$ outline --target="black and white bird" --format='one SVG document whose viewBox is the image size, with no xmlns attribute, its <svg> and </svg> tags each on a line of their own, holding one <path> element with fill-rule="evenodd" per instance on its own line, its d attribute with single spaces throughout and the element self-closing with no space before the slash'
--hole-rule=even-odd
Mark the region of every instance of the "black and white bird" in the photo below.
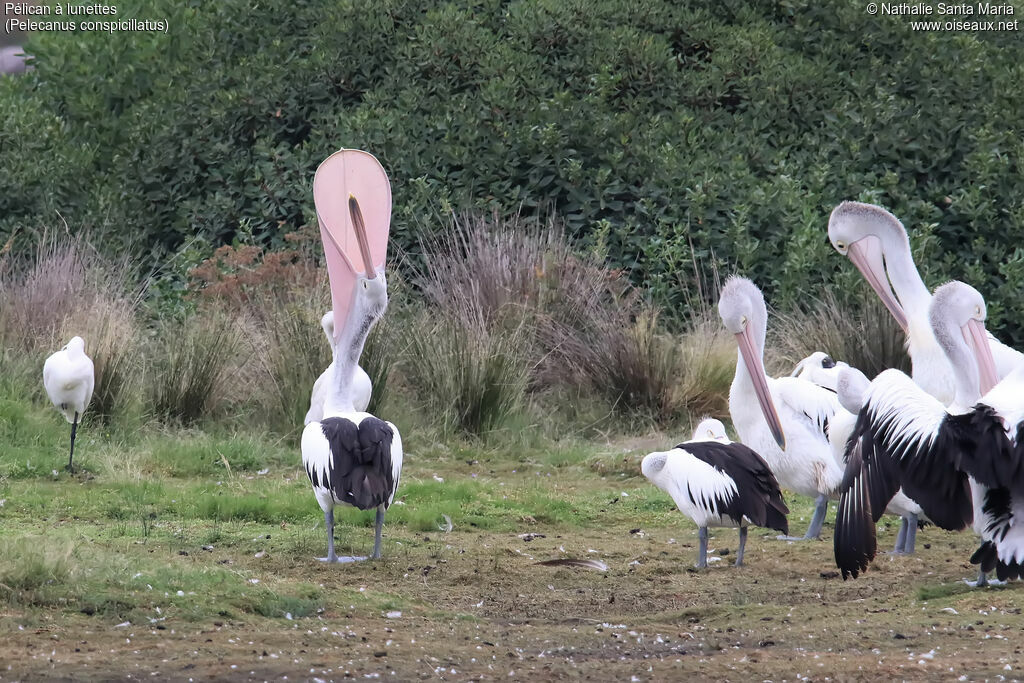
<svg viewBox="0 0 1024 683">
<path fill-rule="evenodd" d="M 333 342 L 334 368 L 324 404 L 324 419 L 306 424 L 301 442 L 303 464 L 317 500 L 324 513 L 329 550 L 322 562 L 348 562 L 366 558 L 338 557 L 334 548 L 334 507 L 340 504 L 376 512 L 373 558 L 380 558 L 384 513 L 392 503 L 400 480 L 403 458 L 402 440 L 394 424 L 355 409 L 353 386 L 354 373 L 369 331 L 385 312 L 388 300 L 384 270 L 390 214 L 390 186 L 382 167 L 371 155 L 351 149 L 334 154 L 318 168 L 314 189 L 331 282 L 336 321 L 344 322 Z M 349 195 L 346 215 L 342 215 L 336 200 L 337 187 L 358 187 L 369 206 L 373 223 L 369 230 L 356 197 Z M 321 205 L 322 196 L 324 204 L 335 210 L 325 211 Z"/>
<path fill-rule="evenodd" d="M 71 425 L 70 453 L 67 469 L 73 472 L 73 456 L 78 423 L 89 404 L 94 390 L 95 380 L 93 360 L 85 353 L 85 343 L 81 337 L 75 336 L 63 348 L 46 359 L 43 369 L 43 384 L 49 399 Z"/>
<path fill-rule="evenodd" d="M 766 335 L 767 311 L 762 293 L 749 279 L 731 276 L 721 291 L 718 307 L 724 326 L 737 337 L 738 355 L 735 376 L 730 389 L 729 408 L 734 426 L 742 442 L 762 456 L 783 488 L 815 499 L 815 510 L 806 534 L 802 537 L 785 537 L 787 541 L 819 538 L 829 501 L 842 481 L 843 472 L 833 457 L 827 437 L 828 422 L 840 406 L 835 393 L 806 380 L 793 377 L 771 378 L 765 374 L 763 359 Z"/>
<path fill-rule="evenodd" d="M 1024 496 L 1024 458 L 1018 445 L 1024 424 L 1024 369 L 1018 368 L 997 384 L 996 366 L 985 327 L 986 308 L 982 296 L 969 285 L 954 281 L 937 289 L 931 302 L 930 315 L 934 336 L 947 355 L 954 374 L 954 399 L 948 409 L 898 370 L 887 370 L 872 381 L 850 441 L 835 538 L 836 561 L 844 576 L 862 572 L 875 554 L 874 523 L 890 498 L 900 485 L 938 527 L 958 531 L 971 523 L 983 542 L 971 561 L 982 565 L 978 585 L 985 585 L 985 574 L 994 569 L 1000 578 L 1020 576 L 1024 559 L 1024 530 L 1014 523 Z"/>
<path fill-rule="evenodd" d="M 312 389 L 310 407 L 304 419 L 304 424 L 321 421 L 324 414 L 324 405 L 334 371 L 334 365 L 333 361 L 315 381 Z M 354 407 L 357 412 L 367 411 L 372 393 L 372 383 L 369 376 L 361 366 L 357 365 L 354 371 L 352 389 Z M 321 327 L 332 349 L 334 345 L 334 313 L 332 309 L 323 315 L 321 319 Z"/>
<path fill-rule="evenodd" d="M 641 471 L 648 480 L 671 496 L 680 511 L 692 519 L 699 529 L 698 568 L 707 568 L 708 527 L 739 527 L 739 545 L 735 566 L 743 565 L 748 523 L 773 529 L 788 534 L 787 515 L 789 511 L 782 498 L 778 483 L 767 464 L 757 453 L 742 444 L 732 442 L 727 438 L 724 427 L 718 420 L 704 420 L 696 428 L 692 440 L 680 444 L 668 451 L 648 454 L 641 463 Z"/>
</svg>

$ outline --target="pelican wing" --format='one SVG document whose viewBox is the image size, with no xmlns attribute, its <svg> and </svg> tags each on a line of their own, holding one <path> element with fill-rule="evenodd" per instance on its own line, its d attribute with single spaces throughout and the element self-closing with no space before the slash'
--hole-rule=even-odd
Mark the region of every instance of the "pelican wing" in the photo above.
<svg viewBox="0 0 1024 683">
<path fill-rule="evenodd" d="M 367 416 L 357 424 L 348 418 L 336 417 L 327 418 L 321 421 L 321 428 L 329 444 L 331 457 L 330 487 L 336 500 L 365 510 L 374 508 L 382 504 L 388 506 L 393 498 L 396 482 L 395 471 L 392 460 L 392 445 L 394 430 L 388 423 L 372 416 Z"/>
<path fill-rule="evenodd" d="M 827 442 L 829 421 L 841 407 L 835 392 L 804 379 L 788 377 L 773 380 L 773 392 L 778 401 L 798 415 L 802 415 L 809 431 L 820 436 L 823 441 Z"/>
<path fill-rule="evenodd" d="M 853 435 L 859 442 L 862 470 L 868 471 L 867 484 L 871 489 L 872 503 L 878 505 L 882 498 L 887 502 L 901 485 L 907 495 L 921 505 L 924 512 L 936 525 L 948 530 L 960 530 L 973 521 L 973 507 L 968 481 L 968 473 L 961 465 L 973 457 L 971 444 L 959 419 L 949 415 L 942 403 L 926 393 L 904 374 L 895 370 L 886 370 L 873 381 Z M 875 519 L 885 510 L 883 506 L 872 513 Z"/>
<path fill-rule="evenodd" d="M 676 447 L 685 451 L 731 479 L 735 489 L 730 496 L 718 495 L 715 505 L 720 514 L 729 516 L 738 523 L 745 517 L 758 526 L 775 529 L 788 534 L 787 515 L 789 511 L 782 498 L 778 482 L 763 458 L 750 448 L 740 443 L 723 444 L 715 441 L 700 441 L 681 444 Z M 695 503 L 693 487 L 691 481 L 687 483 L 691 500 Z M 697 486 L 699 496 L 706 487 Z"/>
</svg>

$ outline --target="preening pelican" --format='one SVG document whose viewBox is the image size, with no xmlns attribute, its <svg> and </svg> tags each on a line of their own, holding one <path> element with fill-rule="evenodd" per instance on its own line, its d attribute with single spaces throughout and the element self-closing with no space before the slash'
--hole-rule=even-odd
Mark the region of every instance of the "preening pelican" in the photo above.
<svg viewBox="0 0 1024 683">
<path fill-rule="evenodd" d="M 43 383 L 49 399 L 71 425 L 70 453 L 67 469 L 73 472 L 73 455 L 78 423 L 85 411 L 92 397 L 95 382 L 93 362 L 85 352 L 85 343 L 81 337 L 75 336 L 63 348 L 46 359 L 43 370 Z"/>
<path fill-rule="evenodd" d="M 324 404 L 334 370 L 334 365 L 333 361 L 318 378 L 313 385 L 310 407 L 305 417 L 304 424 L 321 421 L 324 414 Z M 356 365 L 352 385 L 353 403 L 356 411 L 363 412 L 368 408 L 372 392 L 372 383 L 368 375 L 360 366 Z M 334 313 L 331 309 L 321 319 L 321 326 L 332 349 L 334 345 Z"/>
<path fill-rule="evenodd" d="M 850 367 L 847 363 L 835 360 L 825 352 L 817 351 L 802 359 L 796 366 L 790 376 L 804 379 L 829 390 L 836 391 L 839 375 L 842 369 Z"/>
<path fill-rule="evenodd" d="M 707 568 L 708 526 L 739 527 L 739 546 L 735 566 L 742 566 L 747 536 L 747 527 L 750 523 L 788 533 L 787 508 L 782 498 L 778 483 L 767 464 L 757 453 L 742 444 L 730 442 L 719 420 L 704 420 L 698 425 L 691 440 L 678 445 L 669 451 L 651 453 L 642 460 L 641 469 L 644 476 L 671 496 L 680 511 L 692 519 L 699 529 L 698 568 Z"/>
<path fill-rule="evenodd" d="M 994 568 L 1000 578 L 1020 576 L 1024 559 L 1024 529 L 1014 529 L 1014 518 L 1024 490 L 1024 465 L 1016 444 L 1024 419 L 1024 370 L 1018 368 L 997 385 L 997 372 L 984 322 L 987 313 L 980 293 L 964 283 L 952 282 L 937 288 L 929 312 L 935 337 L 947 355 L 954 372 L 954 400 L 948 409 L 897 370 L 885 370 L 870 385 L 850 443 L 847 469 L 837 522 L 835 550 L 837 563 L 845 577 L 863 571 L 874 554 L 874 523 L 880 509 L 900 484 L 937 526 L 956 531 L 972 523 L 983 542 L 971 561 L 982 565 L 978 585 L 985 585 L 985 574 Z"/>
<path fill-rule="evenodd" d="M 909 240 L 904 225 L 892 214 L 879 206 L 846 200 L 834 208 L 829 220 L 828 233 L 831 243 L 840 254 L 848 256 L 907 335 L 907 350 L 912 362 L 912 377 L 925 391 L 947 406 L 954 398 L 953 373 L 945 354 L 935 338 L 928 317 L 931 295 L 920 276 L 912 257 Z M 989 335 L 992 352 L 1000 376 L 1004 376 L 1024 362 L 1024 354 L 1002 344 Z"/>
<path fill-rule="evenodd" d="M 323 562 L 347 562 L 366 558 L 337 557 L 334 547 L 334 507 L 341 503 L 376 512 L 373 558 L 380 558 L 384 513 L 393 501 L 400 479 L 403 457 L 401 437 L 396 426 L 355 408 L 353 378 L 366 338 L 374 323 L 384 314 L 387 304 L 387 287 L 384 272 L 391 205 L 390 183 L 378 161 L 365 152 L 344 150 L 329 157 L 319 166 L 314 182 L 314 195 L 328 264 L 335 318 L 343 323 L 332 341 L 334 362 L 324 406 L 324 419 L 305 426 L 301 443 L 303 464 L 325 518 L 329 550 Z M 360 197 L 369 217 L 364 220 Z M 346 203 L 344 189 L 349 192 Z"/>
<path fill-rule="evenodd" d="M 730 389 L 729 403 L 732 420 L 741 441 L 764 458 L 782 487 L 816 499 L 816 508 L 804 539 L 819 538 L 829 498 L 842 481 L 842 471 L 832 456 L 826 435 L 828 422 L 839 407 L 835 393 L 805 380 L 792 377 L 770 378 L 765 375 L 763 360 L 767 320 L 767 311 L 762 293 L 749 279 L 732 276 L 722 289 L 718 308 L 725 327 L 736 336 L 739 349 L 735 376 Z"/>
</svg>

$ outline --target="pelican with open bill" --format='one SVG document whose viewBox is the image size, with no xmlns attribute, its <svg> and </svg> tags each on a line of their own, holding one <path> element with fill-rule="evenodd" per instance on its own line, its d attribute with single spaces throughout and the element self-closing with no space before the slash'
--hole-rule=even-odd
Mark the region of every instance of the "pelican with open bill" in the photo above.
<svg viewBox="0 0 1024 683">
<path fill-rule="evenodd" d="M 320 164 L 314 182 L 314 195 L 330 280 L 335 323 L 333 343 L 333 373 L 329 380 L 323 419 L 306 425 L 301 442 L 303 465 L 324 514 L 328 538 L 328 553 L 321 562 L 349 562 L 366 558 L 337 556 L 334 546 L 334 506 L 342 504 L 376 512 L 375 538 L 372 558 L 380 558 L 384 515 L 399 485 L 403 456 L 401 437 L 394 425 L 354 407 L 353 377 L 368 333 L 386 310 L 388 299 L 384 269 L 390 221 L 391 200 L 390 183 L 378 161 L 367 153 L 343 149 Z"/>
</svg>

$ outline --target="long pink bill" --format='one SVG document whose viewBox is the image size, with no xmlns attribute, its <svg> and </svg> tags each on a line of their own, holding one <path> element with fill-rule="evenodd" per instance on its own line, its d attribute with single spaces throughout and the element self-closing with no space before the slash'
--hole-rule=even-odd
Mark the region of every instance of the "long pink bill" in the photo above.
<svg viewBox="0 0 1024 683">
<path fill-rule="evenodd" d="M 783 451 L 786 447 L 786 442 L 780 419 L 773 402 L 769 390 L 761 356 L 757 351 L 749 326 L 745 331 L 735 335 L 737 340 L 739 350 L 753 383 L 755 394 L 767 424 L 776 442 Z"/>
<path fill-rule="evenodd" d="M 902 329 L 907 333 L 908 327 L 908 319 L 901 305 L 892 292 L 885 269 L 883 256 L 880 243 L 877 237 L 869 235 L 849 245 L 848 256 Z"/>
<path fill-rule="evenodd" d="M 367 279 L 374 279 L 377 274 L 371 254 L 366 227 L 359 205 L 358 201 L 354 195 L 349 196 L 348 204 L 354 230 L 365 269 L 365 274 Z"/>
<path fill-rule="evenodd" d="M 986 329 L 983 322 L 973 319 L 968 321 L 962 330 L 965 340 L 973 349 L 979 372 L 979 385 L 980 395 L 985 396 L 998 382 L 998 376 Z"/>
</svg>

